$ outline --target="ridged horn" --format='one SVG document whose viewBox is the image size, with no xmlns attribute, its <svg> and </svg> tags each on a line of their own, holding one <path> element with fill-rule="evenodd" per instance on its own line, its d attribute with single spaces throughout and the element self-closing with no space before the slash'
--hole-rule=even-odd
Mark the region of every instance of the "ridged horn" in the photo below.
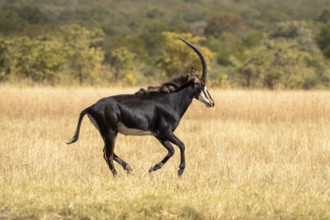
<svg viewBox="0 0 330 220">
<path fill-rule="evenodd" d="M 202 72 L 202 80 L 205 84 L 206 83 L 207 69 L 207 67 L 205 59 L 203 55 L 200 50 L 199 50 L 192 44 L 181 38 L 178 39 L 180 40 L 195 51 L 199 57 L 202 64 L 203 71 Z"/>
</svg>

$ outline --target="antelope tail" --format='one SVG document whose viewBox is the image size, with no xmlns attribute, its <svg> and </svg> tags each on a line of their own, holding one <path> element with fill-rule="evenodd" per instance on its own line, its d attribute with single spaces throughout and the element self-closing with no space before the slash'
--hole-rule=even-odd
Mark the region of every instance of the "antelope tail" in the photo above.
<svg viewBox="0 0 330 220">
<path fill-rule="evenodd" d="M 77 126 L 75 134 L 71 140 L 72 141 L 67 142 L 67 144 L 71 144 L 77 141 L 79 137 L 79 135 L 81 123 L 86 113 L 87 115 L 88 108 L 84 110 L 80 113 L 80 115 Z"/>
</svg>

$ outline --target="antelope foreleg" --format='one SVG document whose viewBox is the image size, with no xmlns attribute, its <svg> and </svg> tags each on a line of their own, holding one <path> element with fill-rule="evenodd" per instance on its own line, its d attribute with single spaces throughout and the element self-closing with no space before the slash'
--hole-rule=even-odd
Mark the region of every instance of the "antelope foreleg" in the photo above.
<svg viewBox="0 0 330 220">
<path fill-rule="evenodd" d="M 180 177 L 183 173 L 185 168 L 185 147 L 184 143 L 180 140 L 172 133 L 172 134 L 168 136 L 168 140 L 179 147 L 180 151 L 180 163 L 179 167 L 178 174 Z"/>
<path fill-rule="evenodd" d="M 149 173 L 157 170 L 162 168 L 163 165 L 167 162 L 170 157 L 172 157 L 174 153 L 174 149 L 168 140 L 165 140 L 159 137 L 156 137 L 164 147 L 168 150 L 168 154 L 164 157 L 162 161 L 156 164 L 149 169 Z"/>
</svg>

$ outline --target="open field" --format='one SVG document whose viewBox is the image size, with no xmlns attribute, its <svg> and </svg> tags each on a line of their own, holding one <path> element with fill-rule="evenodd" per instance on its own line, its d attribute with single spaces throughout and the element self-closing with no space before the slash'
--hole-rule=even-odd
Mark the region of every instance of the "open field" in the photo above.
<svg viewBox="0 0 330 220">
<path fill-rule="evenodd" d="M 176 147 L 176 153 L 161 170 L 148 175 L 148 168 L 160 161 L 167 152 L 153 137 L 118 137 L 115 151 L 133 167 L 133 174 L 127 175 L 116 162 L 118 177 L 113 178 L 103 158 L 103 142 L 97 131 L 86 118 L 83 122 L 79 142 L 69 146 L 65 144 L 73 136 L 80 111 L 102 97 L 122 93 L 134 92 L 137 88 L 63 88 L 41 87 L 20 87 L 0 85 L 0 219 L 200 219 L 330 219 L 330 92 L 320 91 L 305 92 L 301 91 L 232 91 L 210 90 L 217 105 L 211 110 L 195 100 L 181 122 L 176 134 L 186 145 L 186 170 L 181 178 L 176 177 L 179 163 L 179 151 Z"/>
</svg>

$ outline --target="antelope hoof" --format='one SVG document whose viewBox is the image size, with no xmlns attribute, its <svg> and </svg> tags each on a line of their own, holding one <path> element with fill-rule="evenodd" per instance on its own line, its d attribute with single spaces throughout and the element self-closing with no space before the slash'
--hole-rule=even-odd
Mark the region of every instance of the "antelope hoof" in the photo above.
<svg viewBox="0 0 330 220">
<path fill-rule="evenodd" d="M 111 171 L 114 177 L 118 174 L 117 173 L 116 169 L 115 169 L 111 170 Z"/>
<path fill-rule="evenodd" d="M 132 168 L 131 167 L 127 165 L 124 170 L 125 170 L 127 171 L 127 175 L 128 174 L 132 172 Z"/>
<path fill-rule="evenodd" d="M 184 170 L 185 169 L 179 169 L 178 171 L 178 175 L 179 177 L 183 174 Z"/>
<path fill-rule="evenodd" d="M 149 169 L 149 173 L 150 173 L 159 169 L 162 168 L 163 164 L 164 163 L 160 163 L 156 164 L 155 166 L 153 166 Z"/>
</svg>

